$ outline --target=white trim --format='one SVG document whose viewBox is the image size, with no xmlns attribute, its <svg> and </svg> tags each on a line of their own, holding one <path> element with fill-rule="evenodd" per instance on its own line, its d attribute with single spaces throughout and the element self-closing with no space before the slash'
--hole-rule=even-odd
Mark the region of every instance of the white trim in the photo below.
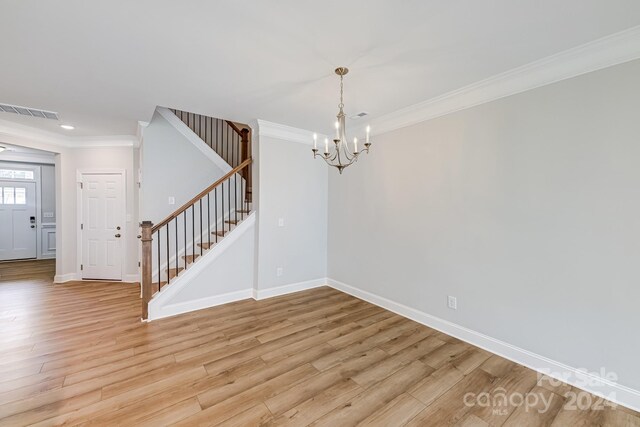
<svg viewBox="0 0 640 427">
<path fill-rule="evenodd" d="M 241 222 L 225 237 L 217 244 L 210 249 L 205 255 L 201 257 L 188 268 L 179 274 L 172 282 L 172 283 L 154 296 L 149 303 L 149 320 L 153 320 L 168 316 L 188 312 L 206 307 L 199 305 L 205 300 L 214 299 L 218 296 L 177 304 L 169 304 L 170 300 L 189 284 L 192 278 L 196 277 L 200 274 L 225 251 L 246 232 L 255 224 L 255 212 L 252 212 L 246 219 Z M 252 295 L 250 288 L 247 297 Z"/>
<path fill-rule="evenodd" d="M 580 75 L 640 58 L 640 25 L 624 31 L 607 36 L 510 70 L 422 102 L 370 120 L 372 135 L 381 134 L 485 103 Z M 353 129 L 357 133 L 362 128 Z"/>
<path fill-rule="evenodd" d="M 138 140 L 138 144 L 140 145 L 143 140 L 145 129 L 149 126 L 149 122 L 143 121 L 138 121 L 137 124 L 136 136 Z"/>
<path fill-rule="evenodd" d="M 49 144 L 56 147 L 67 148 L 85 148 L 108 147 L 137 147 L 139 144 L 139 139 L 133 135 L 90 136 L 67 136 L 4 120 L 0 120 L 0 136 L 14 137 Z"/>
<path fill-rule="evenodd" d="M 327 278 L 321 278 L 317 279 L 301 282 L 265 289 L 253 289 L 252 295 L 254 299 L 259 300 L 270 298 L 311 289 L 319 287 L 326 286 Z"/>
<path fill-rule="evenodd" d="M 56 228 L 56 224 L 42 224 L 40 231 L 41 238 L 40 249 L 40 259 L 50 259 L 56 257 L 56 251 L 55 246 L 52 250 L 47 244 L 49 241 L 51 233 L 54 235 L 54 240 L 55 242 Z"/>
<path fill-rule="evenodd" d="M 152 317 L 151 309 L 151 305 L 149 305 L 149 321 L 160 319 L 177 315 L 233 302 L 246 299 L 251 298 L 252 294 L 252 289 L 245 289 L 243 290 L 217 295 L 205 297 L 199 299 L 182 302 L 164 306 L 156 309 Z"/>
<path fill-rule="evenodd" d="M 25 163 L 43 165 L 55 165 L 55 154 L 45 154 L 25 152 L 16 152 L 7 150 L 0 153 L 0 162 L 10 162 Z"/>
<path fill-rule="evenodd" d="M 76 169 L 76 240 L 77 244 L 76 263 L 76 271 L 75 275 L 78 279 L 74 280 L 85 280 L 81 268 L 83 251 L 82 238 L 82 232 L 80 226 L 83 222 L 82 184 L 84 175 L 122 175 L 122 181 L 123 220 L 124 224 L 120 233 L 122 238 L 121 265 L 121 274 L 120 281 L 124 281 L 127 255 L 127 211 L 127 178 L 126 169 L 114 168 L 95 168 L 91 169 Z M 113 281 L 119 279 L 109 279 Z"/>
<path fill-rule="evenodd" d="M 216 165 L 225 174 L 232 170 L 232 167 L 209 146 L 196 134 L 181 120 L 175 114 L 165 107 L 157 107 L 158 113 L 172 126 L 193 144 L 202 154 Z"/>
<path fill-rule="evenodd" d="M 260 137 L 269 137 L 294 142 L 302 143 L 308 145 L 313 145 L 313 136 L 314 132 L 302 129 L 280 124 L 263 120 L 257 120 L 252 127 L 255 136 L 256 133 L 256 124 L 257 126 L 257 132 Z M 321 146 L 326 136 L 322 134 L 318 134 L 318 145 Z"/>
<path fill-rule="evenodd" d="M 77 281 L 82 279 L 79 279 L 77 273 L 66 273 L 68 274 L 63 274 L 57 275 L 57 273 L 54 277 L 54 283 L 63 283 L 71 281 Z"/>
<path fill-rule="evenodd" d="M 636 411 L 640 411 L 640 391 L 621 385 L 601 377 L 550 359 L 464 327 L 377 295 L 329 278 L 326 283 L 331 287 L 376 305 L 390 311 L 464 341 L 539 372 L 558 378 L 574 386 L 585 390 L 593 394 L 613 401 Z M 559 378 L 560 374 L 570 374 L 568 378 Z M 585 379 L 591 382 L 591 386 L 584 386 Z"/>
</svg>

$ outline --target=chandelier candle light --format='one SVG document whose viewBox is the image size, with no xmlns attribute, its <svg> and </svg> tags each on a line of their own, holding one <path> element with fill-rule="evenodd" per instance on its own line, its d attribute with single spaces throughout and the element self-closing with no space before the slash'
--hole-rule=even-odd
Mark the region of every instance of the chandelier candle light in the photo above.
<svg viewBox="0 0 640 427">
<path fill-rule="evenodd" d="M 329 149 L 329 139 L 325 138 L 324 154 L 318 153 L 317 142 L 317 134 L 313 135 L 314 142 L 313 155 L 315 159 L 318 156 L 323 159 L 329 165 L 337 168 L 340 174 L 347 167 L 356 162 L 360 154 L 364 152 L 368 153 L 371 145 L 370 140 L 370 126 L 366 127 L 366 137 L 363 150 L 358 151 L 358 142 L 357 138 L 353 137 L 353 148 L 349 147 L 346 135 L 345 118 L 343 98 L 343 79 L 349 70 L 345 67 L 340 67 L 335 69 L 335 73 L 340 76 L 340 103 L 338 104 L 339 110 L 335 124 L 336 135 L 333 141 L 334 145 L 333 154 Z"/>
</svg>

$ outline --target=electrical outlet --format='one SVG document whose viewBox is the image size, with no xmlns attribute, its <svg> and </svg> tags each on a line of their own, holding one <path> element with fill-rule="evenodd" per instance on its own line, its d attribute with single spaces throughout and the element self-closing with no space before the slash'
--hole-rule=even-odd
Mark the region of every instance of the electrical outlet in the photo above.
<svg viewBox="0 0 640 427">
<path fill-rule="evenodd" d="M 283 218 L 279 218 L 278 222 L 278 226 L 280 227 L 284 227 L 284 220 Z"/>
<path fill-rule="evenodd" d="M 448 296 L 447 302 L 448 304 L 448 308 L 455 310 L 457 310 L 457 298 L 453 296 Z"/>
<path fill-rule="evenodd" d="M 276 275 L 277 277 L 281 277 L 283 274 L 283 269 L 282 267 L 278 267 L 276 270 Z"/>
<path fill-rule="evenodd" d="M 174 196 L 170 196 L 169 195 L 168 200 L 169 205 L 175 205 L 175 198 Z"/>
</svg>

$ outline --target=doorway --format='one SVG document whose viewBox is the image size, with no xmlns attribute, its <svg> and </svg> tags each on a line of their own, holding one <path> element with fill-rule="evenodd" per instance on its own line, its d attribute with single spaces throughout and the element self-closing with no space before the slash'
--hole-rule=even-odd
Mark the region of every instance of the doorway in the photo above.
<svg viewBox="0 0 640 427">
<path fill-rule="evenodd" d="M 82 279 L 107 280 L 122 280 L 123 273 L 125 220 L 125 201 L 124 172 L 119 173 L 82 173 L 80 190 L 81 194 L 80 224 L 81 236 L 81 267 Z"/>
<path fill-rule="evenodd" d="M 37 257 L 36 182 L 5 180 L 0 179 L 0 261 L 26 259 L 33 259 Z"/>
</svg>

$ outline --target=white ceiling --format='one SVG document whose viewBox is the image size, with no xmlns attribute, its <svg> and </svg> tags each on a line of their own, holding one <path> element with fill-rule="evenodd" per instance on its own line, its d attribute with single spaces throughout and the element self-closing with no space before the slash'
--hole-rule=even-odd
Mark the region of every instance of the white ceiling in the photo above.
<svg viewBox="0 0 640 427">
<path fill-rule="evenodd" d="M 348 66 L 351 71 L 345 81 L 345 101 L 348 116 L 364 110 L 377 117 L 553 54 L 640 24 L 640 0 L 348 0 L 302 1 L 112 0 L 95 1 L 77 0 L 43 1 L 35 0 L 0 0 L 0 59 L 0 102 L 60 112 L 61 122 L 75 124 L 76 131 L 62 131 L 57 122 L 0 113 L 0 118 L 68 135 L 83 136 L 135 134 L 137 120 L 148 121 L 157 104 L 247 123 L 256 118 L 322 132 L 330 132 L 338 100 L 338 81 L 332 70 L 337 66 Z"/>
</svg>

